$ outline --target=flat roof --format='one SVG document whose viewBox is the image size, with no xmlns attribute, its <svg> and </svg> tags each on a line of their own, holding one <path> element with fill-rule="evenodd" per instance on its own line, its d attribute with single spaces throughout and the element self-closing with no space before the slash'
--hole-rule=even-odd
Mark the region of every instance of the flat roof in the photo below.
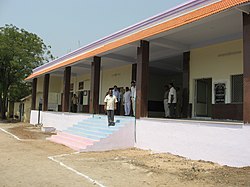
<svg viewBox="0 0 250 187">
<path fill-rule="evenodd" d="M 190 23 L 194 22 L 209 16 L 220 12 L 233 7 L 250 1 L 248 0 L 192 0 L 164 12 L 156 15 L 117 32 L 94 42 L 80 48 L 76 50 L 45 64 L 34 69 L 32 74 L 25 80 L 29 80 L 41 75 L 48 73 L 59 68 L 69 66 L 80 60 L 95 56 L 102 53 L 136 41 L 142 40 L 148 37 L 153 36 L 184 25 Z"/>
</svg>

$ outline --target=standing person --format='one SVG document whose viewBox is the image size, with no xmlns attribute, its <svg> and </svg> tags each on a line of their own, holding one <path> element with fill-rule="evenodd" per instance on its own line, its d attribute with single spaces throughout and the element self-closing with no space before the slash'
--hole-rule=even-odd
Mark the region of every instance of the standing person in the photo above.
<svg viewBox="0 0 250 187">
<path fill-rule="evenodd" d="M 105 105 L 104 106 L 104 110 L 107 111 L 108 121 L 108 126 L 115 126 L 114 117 L 114 112 L 116 109 L 117 100 L 116 96 L 113 95 L 113 93 L 112 89 L 109 89 L 109 94 L 105 97 L 104 101 Z"/>
<path fill-rule="evenodd" d="M 74 94 L 71 100 L 72 102 L 72 112 L 75 113 L 77 112 L 78 98 L 76 94 Z"/>
<path fill-rule="evenodd" d="M 165 90 L 163 103 L 164 105 L 165 116 L 163 117 L 168 118 L 169 118 L 170 113 L 169 112 L 168 100 L 169 94 L 169 86 L 167 85 L 165 85 Z"/>
<path fill-rule="evenodd" d="M 120 93 L 116 85 L 113 87 L 113 95 L 116 96 L 118 102 L 117 103 L 117 110 L 115 112 L 116 115 L 119 115 L 120 113 L 120 104 L 121 98 L 120 97 Z"/>
<path fill-rule="evenodd" d="M 130 114 L 131 104 L 131 100 L 130 95 L 131 97 L 131 93 L 128 86 L 127 88 L 126 86 L 125 92 L 123 96 L 123 100 L 124 106 L 125 116 L 129 116 Z"/>
<path fill-rule="evenodd" d="M 170 117 L 173 118 L 177 117 L 176 116 L 176 111 L 175 113 L 176 107 L 176 100 L 177 102 L 176 97 L 176 91 L 174 87 L 173 83 L 170 83 L 169 85 L 170 91 L 169 89 L 168 101 L 170 113 Z"/>
<path fill-rule="evenodd" d="M 131 98 L 132 104 L 133 116 L 135 116 L 136 110 L 135 112 L 136 106 L 136 82 L 135 81 L 131 81 Z"/>
</svg>

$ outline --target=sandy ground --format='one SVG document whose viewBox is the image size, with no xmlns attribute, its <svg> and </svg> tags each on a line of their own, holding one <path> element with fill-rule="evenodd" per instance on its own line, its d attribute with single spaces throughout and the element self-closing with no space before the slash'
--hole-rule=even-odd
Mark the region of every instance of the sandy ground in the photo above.
<svg viewBox="0 0 250 187">
<path fill-rule="evenodd" d="M 52 134 L 41 132 L 39 127 L 35 127 L 22 123 L 8 124 L 10 123 L 0 123 L 0 128 L 7 130 L 25 141 L 19 141 L 0 130 L 0 186 L 82 186 L 111 186 L 123 187 L 132 186 L 155 186 L 159 187 L 166 186 L 171 186 L 175 187 L 188 186 L 192 187 L 201 186 L 250 186 L 250 167 L 238 168 L 228 167 L 209 162 L 188 160 L 182 157 L 169 154 L 155 154 L 150 151 L 135 149 L 118 150 L 114 151 L 72 154 L 74 151 L 64 146 L 44 140 Z M 64 154 L 68 154 L 60 157 L 52 157 L 57 161 L 62 163 L 60 164 L 47 158 L 50 156 Z M 87 179 L 86 176 L 98 182 L 94 183 Z M 77 171 L 79 175 L 69 169 L 70 168 Z M 69 168 L 62 167 L 63 164 Z"/>
</svg>

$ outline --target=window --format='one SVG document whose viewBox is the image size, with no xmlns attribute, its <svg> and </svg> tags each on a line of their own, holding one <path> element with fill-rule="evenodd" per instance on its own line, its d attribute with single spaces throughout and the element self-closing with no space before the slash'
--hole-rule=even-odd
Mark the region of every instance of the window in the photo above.
<svg viewBox="0 0 250 187">
<path fill-rule="evenodd" d="M 81 90 L 84 88 L 84 82 L 82 81 L 83 82 L 79 82 L 78 89 Z"/>
<path fill-rule="evenodd" d="M 74 84 L 72 82 L 70 85 L 70 91 L 73 91 L 74 87 Z"/>
<path fill-rule="evenodd" d="M 239 74 L 241 75 L 232 75 L 231 81 L 232 83 L 232 103 L 242 103 L 243 101 L 243 74 Z"/>
</svg>

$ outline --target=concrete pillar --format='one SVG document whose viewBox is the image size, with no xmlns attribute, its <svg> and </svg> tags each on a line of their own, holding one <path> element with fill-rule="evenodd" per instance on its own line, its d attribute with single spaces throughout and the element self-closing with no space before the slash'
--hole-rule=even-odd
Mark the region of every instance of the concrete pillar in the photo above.
<svg viewBox="0 0 250 187">
<path fill-rule="evenodd" d="M 101 59 L 102 58 L 95 56 L 91 64 L 91 79 L 90 96 L 89 113 L 94 114 L 99 114 L 99 97 L 100 79 L 100 73 L 101 63 Z"/>
<path fill-rule="evenodd" d="M 34 78 L 32 82 L 32 99 L 31 103 L 32 101 L 31 106 L 31 110 L 35 110 L 36 108 L 36 100 L 37 86 L 37 78 Z"/>
<path fill-rule="evenodd" d="M 190 116 L 189 99 L 189 89 L 190 71 L 190 52 L 184 52 L 183 55 L 183 84 L 182 101 L 182 116 L 183 118 L 192 117 Z"/>
<path fill-rule="evenodd" d="M 250 15 L 243 13 L 243 88 L 243 119 L 244 123 L 250 123 Z"/>
<path fill-rule="evenodd" d="M 71 71 L 71 67 L 66 67 L 64 71 L 63 88 L 63 94 L 62 111 L 65 112 L 69 112 L 69 107 L 70 97 L 69 99 L 70 93 L 70 87 Z"/>
<path fill-rule="evenodd" d="M 148 75 L 149 55 L 149 42 L 147 41 L 142 41 L 144 40 L 140 41 L 140 47 L 137 48 L 137 65 L 136 92 L 136 118 L 138 119 L 141 117 L 147 117 L 148 115 Z"/>
<path fill-rule="evenodd" d="M 136 76 L 137 68 L 137 64 L 132 64 L 132 73 L 131 82 L 132 80 L 136 81 Z"/>
<path fill-rule="evenodd" d="M 50 74 L 45 74 L 44 78 L 43 91 L 43 111 L 48 111 L 48 100 L 49 88 L 49 84 Z"/>
</svg>

